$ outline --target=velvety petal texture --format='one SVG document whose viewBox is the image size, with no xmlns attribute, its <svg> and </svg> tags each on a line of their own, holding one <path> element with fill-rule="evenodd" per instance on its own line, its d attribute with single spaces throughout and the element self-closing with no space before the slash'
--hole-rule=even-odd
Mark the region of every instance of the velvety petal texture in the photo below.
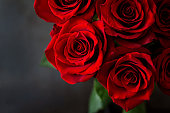
<svg viewBox="0 0 170 113">
<path fill-rule="evenodd" d="M 113 101 L 115 103 L 127 111 L 132 109 L 146 100 L 149 100 L 154 88 L 154 82 L 156 82 L 159 87 L 165 94 L 170 95 L 170 21 L 170 0 L 35 0 L 34 5 L 35 10 L 38 16 L 48 22 L 54 23 L 53 28 L 50 33 L 51 40 L 45 51 L 46 58 L 60 73 L 63 80 L 70 84 L 74 84 L 80 82 L 84 82 L 95 76 L 99 82 L 107 89 L 109 95 Z"/>
<path fill-rule="evenodd" d="M 96 11 L 99 17 L 105 24 L 105 30 L 107 34 L 115 37 L 116 39 L 120 44 L 129 48 L 137 48 L 149 43 L 155 38 L 154 34 L 150 31 L 152 25 L 154 24 L 155 20 L 156 6 L 153 0 L 97 0 L 96 5 Z"/>
<path fill-rule="evenodd" d="M 146 49 L 145 48 L 133 49 L 129 49 L 122 47 L 118 47 L 109 50 L 104 61 L 104 63 L 100 70 L 98 72 L 97 76 L 96 76 L 98 80 L 108 91 L 110 97 L 112 98 L 113 102 L 117 104 L 127 111 L 132 109 L 143 102 L 145 100 L 149 100 L 150 96 L 151 95 L 154 88 L 154 78 L 156 70 L 154 66 L 151 58 L 149 54 L 151 53 Z"/>
<path fill-rule="evenodd" d="M 156 80 L 160 89 L 161 89 L 161 91 L 168 95 L 170 95 L 170 48 L 165 49 L 158 57 L 157 55 L 157 57 L 154 61 L 155 67 L 156 65 L 157 73 Z"/>
<path fill-rule="evenodd" d="M 92 18 L 94 14 L 95 9 L 94 4 L 94 0 L 35 0 L 34 5 L 35 10 L 38 16 L 48 22 L 52 22 L 60 26 L 72 17 L 75 16 L 80 16 L 85 19 L 88 20 L 92 20 Z"/>
<path fill-rule="evenodd" d="M 47 48 L 46 49 L 45 54 L 49 62 L 53 64 L 59 71 L 61 73 L 61 77 L 67 82 L 71 84 L 73 84 L 79 82 L 87 81 L 88 80 L 95 75 L 96 71 L 98 71 L 103 61 L 103 57 L 106 51 L 107 47 L 107 42 L 106 37 L 104 31 L 104 26 L 102 21 L 96 21 L 92 23 L 92 24 L 83 19 L 77 17 L 71 19 L 65 23 L 61 29 L 55 25 L 54 26 L 53 30 L 51 32 L 52 39 Z"/>
<path fill-rule="evenodd" d="M 154 26 L 153 27 L 153 31 L 154 31 L 156 36 L 159 40 L 163 47 L 168 48 L 170 48 L 170 1 L 168 0 L 155 0 L 156 6 L 157 4 L 156 17 L 156 22 Z"/>
</svg>

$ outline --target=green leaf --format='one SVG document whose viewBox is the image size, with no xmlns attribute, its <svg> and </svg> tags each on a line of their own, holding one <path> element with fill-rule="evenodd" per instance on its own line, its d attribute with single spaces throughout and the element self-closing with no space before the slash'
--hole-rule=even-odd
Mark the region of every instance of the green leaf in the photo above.
<svg viewBox="0 0 170 113">
<path fill-rule="evenodd" d="M 89 105 L 89 112 L 87 113 L 96 113 L 100 110 L 104 109 L 111 101 L 110 96 L 109 98 L 107 90 L 96 80 L 98 79 L 94 79 L 94 83 L 92 91 L 90 98 Z"/>
<path fill-rule="evenodd" d="M 54 68 L 55 70 L 55 68 L 47 59 L 45 55 L 45 52 L 42 57 L 40 65 L 45 67 Z"/>
<path fill-rule="evenodd" d="M 98 79 L 94 79 L 94 87 L 103 104 L 103 107 L 106 107 L 107 106 L 110 101 L 111 103 L 111 98 L 109 97 L 108 92 L 97 80 Z"/>
<path fill-rule="evenodd" d="M 133 109 L 127 112 L 126 112 L 124 109 L 122 113 L 146 113 L 145 102 L 143 102 L 143 103 L 139 105 Z"/>
<path fill-rule="evenodd" d="M 103 108 L 102 105 L 101 99 L 100 98 L 97 93 L 95 89 L 93 88 L 92 92 L 91 93 L 89 104 L 89 109 L 88 113 L 95 113 L 101 109 Z"/>
<path fill-rule="evenodd" d="M 121 45 L 115 40 L 114 39 L 115 46 L 118 47 Z"/>
<path fill-rule="evenodd" d="M 99 15 L 95 14 L 92 21 L 94 22 L 95 21 L 99 20 L 98 16 Z"/>
</svg>

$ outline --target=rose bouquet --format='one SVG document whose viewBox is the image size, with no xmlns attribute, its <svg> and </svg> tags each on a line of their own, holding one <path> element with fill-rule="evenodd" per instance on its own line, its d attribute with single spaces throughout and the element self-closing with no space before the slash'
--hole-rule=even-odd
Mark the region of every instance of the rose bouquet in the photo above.
<svg viewBox="0 0 170 113">
<path fill-rule="evenodd" d="M 42 64 L 57 69 L 60 73 L 63 80 L 70 84 L 74 84 L 80 82 L 84 82 L 94 77 L 94 86 L 90 100 L 89 112 L 93 113 L 105 108 L 110 102 L 112 102 L 120 106 L 127 112 L 132 109 L 144 102 L 145 100 L 149 100 L 154 88 L 154 84 L 157 84 L 161 91 L 170 96 L 170 0 L 35 0 L 34 7 L 38 16 L 48 22 L 54 23 L 52 31 L 50 32 L 51 40 L 47 47 L 46 46 L 45 54 L 42 60 Z"/>
</svg>

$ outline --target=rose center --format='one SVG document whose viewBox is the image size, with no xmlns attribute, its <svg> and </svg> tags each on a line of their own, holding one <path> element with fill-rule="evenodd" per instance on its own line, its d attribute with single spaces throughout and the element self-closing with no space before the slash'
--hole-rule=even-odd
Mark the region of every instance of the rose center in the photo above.
<svg viewBox="0 0 170 113">
<path fill-rule="evenodd" d="M 125 80 L 130 83 L 136 83 L 137 79 L 137 77 L 131 72 L 129 73 L 124 76 L 124 78 Z"/>
<path fill-rule="evenodd" d="M 131 20 L 135 19 L 136 12 L 134 11 L 136 10 L 135 3 L 127 1 L 128 2 L 122 2 L 118 8 L 117 7 L 117 12 L 118 14 L 121 18 L 126 20 L 127 21 L 133 21 Z"/>
<path fill-rule="evenodd" d="M 79 40 L 75 42 L 73 46 L 74 48 L 77 52 L 81 52 L 85 51 L 85 47 L 86 45 L 84 41 L 83 40 Z"/>
<path fill-rule="evenodd" d="M 124 9 L 123 13 L 124 11 L 124 16 L 127 16 L 125 15 L 130 16 L 134 13 L 133 12 L 134 8 L 132 7 L 131 7 L 124 8 Z"/>
<path fill-rule="evenodd" d="M 167 24 L 169 25 L 170 23 L 170 7 L 169 9 L 170 5 L 169 7 L 162 9 L 160 13 L 160 18 L 162 22 L 162 23 Z"/>
</svg>

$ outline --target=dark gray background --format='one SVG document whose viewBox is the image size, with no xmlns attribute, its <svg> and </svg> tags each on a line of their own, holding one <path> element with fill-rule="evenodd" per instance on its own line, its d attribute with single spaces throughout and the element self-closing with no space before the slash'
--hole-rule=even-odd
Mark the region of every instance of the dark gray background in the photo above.
<svg viewBox="0 0 170 113">
<path fill-rule="evenodd" d="M 92 80 L 88 82 L 76 84 L 77 85 L 70 85 L 65 82 L 60 78 L 59 74 L 56 70 L 43 67 L 39 67 L 41 57 L 44 49 L 50 41 L 49 33 L 52 28 L 52 24 L 46 22 L 37 17 L 35 13 L 33 8 L 33 4 L 34 0 L 0 0 L 0 113 L 87 113 L 88 104 L 88 100 L 92 86 Z M 158 91 L 153 94 L 151 101 L 149 101 L 149 108 L 155 113 L 159 111 L 163 111 L 170 112 L 170 97 L 167 96 Z"/>
<path fill-rule="evenodd" d="M 43 67 L 39 66 L 41 58 L 44 51 L 51 38 L 50 39 L 49 33 L 52 28 L 52 24 L 47 23 L 44 21 L 38 18 L 34 11 L 33 5 L 34 0 L 0 0 L 0 113 L 83 113 L 87 112 L 88 104 L 88 100 L 92 86 L 91 82 L 82 83 L 74 85 L 70 85 L 65 82 L 60 78 L 59 74 L 56 70 Z"/>
</svg>

